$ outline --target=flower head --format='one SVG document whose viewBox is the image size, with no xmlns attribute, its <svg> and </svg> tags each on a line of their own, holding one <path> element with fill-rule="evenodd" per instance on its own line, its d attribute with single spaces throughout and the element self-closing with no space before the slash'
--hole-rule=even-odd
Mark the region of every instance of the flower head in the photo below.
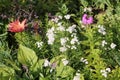
<svg viewBox="0 0 120 80">
<path fill-rule="evenodd" d="M 9 26 L 8 30 L 11 32 L 22 32 L 25 28 L 26 19 L 25 19 L 21 22 L 21 24 L 19 20 L 17 20 L 8 24 L 8 28 Z"/>
<path fill-rule="evenodd" d="M 110 47 L 113 49 L 117 46 L 115 45 L 117 44 L 111 43 Z"/>
<path fill-rule="evenodd" d="M 65 18 L 65 19 L 69 20 L 71 16 L 71 15 L 68 14 L 64 16 Z"/>
<path fill-rule="evenodd" d="M 104 25 L 98 25 L 98 29 L 99 27 L 98 32 L 104 35 L 106 34 L 106 30 L 105 32 L 106 29 L 102 26 Z"/>
<path fill-rule="evenodd" d="M 84 14 L 82 18 L 82 23 L 86 25 L 87 24 L 92 24 L 93 22 L 93 17 L 91 15 L 89 18 L 87 14 Z"/>
</svg>

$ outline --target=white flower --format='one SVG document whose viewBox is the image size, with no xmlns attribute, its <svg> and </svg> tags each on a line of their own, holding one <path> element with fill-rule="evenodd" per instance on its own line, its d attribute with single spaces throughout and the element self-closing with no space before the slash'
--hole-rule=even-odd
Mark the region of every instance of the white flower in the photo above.
<svg viewBox="0 0 120 80">
<path fill-rule="evenodd" d="M 106 68 L 107 73 L 108 72 L 111 72 L 111 69 L 110 68 Z"/>
<path fill-rule="evenodd" d="M 45 67 L 50 66 L 50 62 L 46 59 L 45 59 L 43 67 L 44 66 Z"/>
<path fill-rule="evenodd" d="M 105 30 L 107 30 L 102 26 L 104 25 L 100 26 L 102 25 L 98 25 L 98 29 L 99 27 L 98 32 L 104 35 L 106 34 Z"/>
<path fill-rule="evenodd" d="M 107 77 L 107 73 L 106 70 L 102 70 L 100 71 L 104 77 Z"/>
<path fill-rule="evenodd" d="M 102 46 L 104 47 L 107 43 L 104 39 L 102 42 Z"/>
<path fill-rule="evenodd" d="M 48 38 L 48 44 L 52 45 L 53 44 L 55 39 L 54 36 L 55 36 L 54 32 L 54 28 L 53 26 L 50 30 L 49 28 L 46 34 L 46 35 Z"/>
<path fill-rule="evenodd" d="M 58 25 L 57 30 L 61 31 L 65 31 L 65 27 L 61 25 L 63 24 L 62 23 L 58 23 Z"/>
<path fill-rule="evenodd" d="M 59 48 L 60 52 L 63 52 L 67 51 L 67 48 L 64 46 Z"/>
<path fill-rule="evenodd" d="M 60 31 L 65 31 L 65 27 L 61 26 L 60 26 L 56 29 Z"/>
<path fill-rule="evenodd" d="M 77 32 L 76 31 L 75 27 L 76 29 L 76 25 L 71 25 L 73 26 L 67 27 L 69 28 L 65 30 L 68 31 L 70 33 L 74 32 L 73 31 Z"/>
<path fill-rule="evenodd" d="M 84 12 L 88 11 L 91 12 L 92 10 L 92 8 L 90 7 L 86 8 L 84 8 Z"/>
<path fill-rule="evenodd" d="M 80 60 L 82 62 L 84 60 L 83 56 Z"/>
<path fill-rule="evenodd" d="M 72 46 L 71 49 L 77 49 L 76 46 Z"/>
<path fill-rule="evenodd" d="M 62 59 L 62 61 L 65 67 L 69 62 L 69 61 L 65 59 Z"/>
<path fill-rule="evenodd" d="M 73 37 L 75 38 L 72 38 L 70 42 L 71 44 L 75 44 L 77 42 L 78 44 L 78 40 L 76 36 Z"/>
<path fill-rule="evenodd" d="M 103 76 L 106 77 L 107 77 L 107 72 L 102 73 Z"/>
<path fill-rule="evenodd" d="M 58 18 L 61 19 L 62 19 L 62 16 L 59 15 Z"/>
<path fill-rule="evenodd" d="M 36 43 L 37 47 L 41 49 L 41 48 L 43 44 L 43 42 L 36 42 L 35 45 Z"/>
<path fill-rule="evenodd" d="M 80 73 L 76 73 L 76 76 L 74 76 L 73 80 L 80 80 Z"/>
<path fill-rule="evenodd" d="M 117 46 L 115 45 L 117 44 L 111 43 L 110 47 L 113 49 Z"/>
<path fill-rule="evenodd" d="M 72 33 L 71 36 L 72 37 L 76 36 L 76 33 Z"/>
<path fill-rule="evenodd" d="M 66 37 L 65 38 L 61 38 L 60 41 L 62 46 L 64 46 L 69 39 Z"/>
<path fill-rule="evenodd" d="M 82 57 L 80 61 L 86 64 L 88 64 L 88 63 L 87 59 L 85 59 Z"/>
<path fill-rule="evenodd" d="M 107 77 L 108 72 L 111 72 L 111 69 L 109 68 L 104 69 L 106 70 L 102 70 L 100 71 L 104 77 Z"/>
<path fill-rule="evenodd" d="M 63 17 L 66 19 L 70 19 L 71 15 L 68 14 Z"/>
<path fill-rule="evenodd" d="M 60 18 L 54 17 L 56 18 L 54 18 L 50 20 L 56 23 L 58 23 L 59 19 Z"/>
</svg>

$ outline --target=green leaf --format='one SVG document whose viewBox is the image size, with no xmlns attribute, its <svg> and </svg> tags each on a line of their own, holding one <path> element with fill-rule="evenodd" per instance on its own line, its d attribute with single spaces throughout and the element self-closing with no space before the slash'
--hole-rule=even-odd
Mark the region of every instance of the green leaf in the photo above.
<svg viewBox="0 0 120 80">
<path fill-rule="evenodd" d="M 32 66 L 30 65 L 34 65 L 37 61 L 38 58 L 35 52 L 31 49 L 24 46 L 20 44 L 19 46 L 18 53 L 17 57 L 19 62 L 22 64 Z"/>
<path fill-rule="evenodd" d="M 14 69 L 11 68 L 4 65 L 0 65 L 0 80 L 9 80 L 11 77 L 13 80 L 14 76 L 15 71 L 14 73 Z"/>
<path fill-rule="evenodd" d="M 43 59 L 40 60 L 35 64 L 31 66 L 30 70 L 34 72 L 38 72 L 39 74 L 39 70 L 41 70 L 43 66 L 45 60 Z"/>
<path fill-rule="evenodd" d="M 74 69 L 73 68 L 69 66 L 65 66 L 62 64 L 59 65 L 61 66 L 57 66 L 56 69 L 57 74 L 55 75 L 62 77 L 63 78 L 72 76 L 74 72 Z"/>
<path fill-rule="evenodd" d="M 12 60 L 5 59 L 6 63 L 10 64 L 15 70 L 19 70 L 21 69 L 17 66 L 16 66 L 15 62 L 11 61 Z"/>
</svg>

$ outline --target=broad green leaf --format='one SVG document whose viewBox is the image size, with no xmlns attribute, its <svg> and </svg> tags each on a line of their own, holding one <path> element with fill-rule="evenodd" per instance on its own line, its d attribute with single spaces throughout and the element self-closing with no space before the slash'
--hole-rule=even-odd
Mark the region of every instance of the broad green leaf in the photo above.
<svg viewBox="0 0 120 80">
<path fill-rule="evenodd" d="M 35 64 L 31 66 L 30 70 L 34 72 L 38 72 L 41 68 L 42 69 L 44 61 L 46 60 L 42 59 L 40 60 Z"/>
<path fill-rule="evenodd" d="M 4 65 L 0 65 L 0 80 L 9 80 L 10 78 L 14 78 L 14 73 L 15 73 L 13 69 Z"/>
<path fill-rule="evenodd" d="M 57 74 L 55 75 L 62 77 L 63 78 L 72 76 L 74 72 L 74 69 L 73 68 L 69 66 L 65 66 L 62 64 L 59 65 L 61 66 L 57 66 L 56 69 Z"/>
<path fill-rule="evenodd" d="M 38 58 L 35 52 L 31 49 L 24 46 L 20 44 L 19 46 L 18 53 L 17 57 L 19 62 L 22 64 L 29 65 L 29 66 L 35 64 L 36 63 Z"/>
</svg>

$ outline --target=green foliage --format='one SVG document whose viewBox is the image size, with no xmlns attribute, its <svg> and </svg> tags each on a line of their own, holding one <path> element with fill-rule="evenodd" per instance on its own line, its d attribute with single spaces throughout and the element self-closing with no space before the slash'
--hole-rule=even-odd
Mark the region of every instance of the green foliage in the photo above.
<svg viewBox="0 0 120 80">
<path fill-rule="evenodd" d="M 22 64 L 29 66 L 34 65 L 37 61 L 38 58 L 34 51 L 20 44 L 19 47 L 17 57 L 19 62 Z"/>
<path fill-rule="evenodd" d="M 119 80 L 120 76 L 120 19 L 120 1 L 118 0 L 115 1 L 113 0 L 66 0 L 19 0 L 0 0 L 0 58 L 0 80 L 58 80 Z M 7 24 L 19 18 L 20 20 L 27 19 L 25 30 L 22 32 L 15 33 L 8 31 L 9 25 Z M 89 16 L 93 16 L 93 24 L 84 24 L 82 18 L 83 20 L 83 13 L 88 15 L 87 19 L 89 20 Z"/>
</svg>

